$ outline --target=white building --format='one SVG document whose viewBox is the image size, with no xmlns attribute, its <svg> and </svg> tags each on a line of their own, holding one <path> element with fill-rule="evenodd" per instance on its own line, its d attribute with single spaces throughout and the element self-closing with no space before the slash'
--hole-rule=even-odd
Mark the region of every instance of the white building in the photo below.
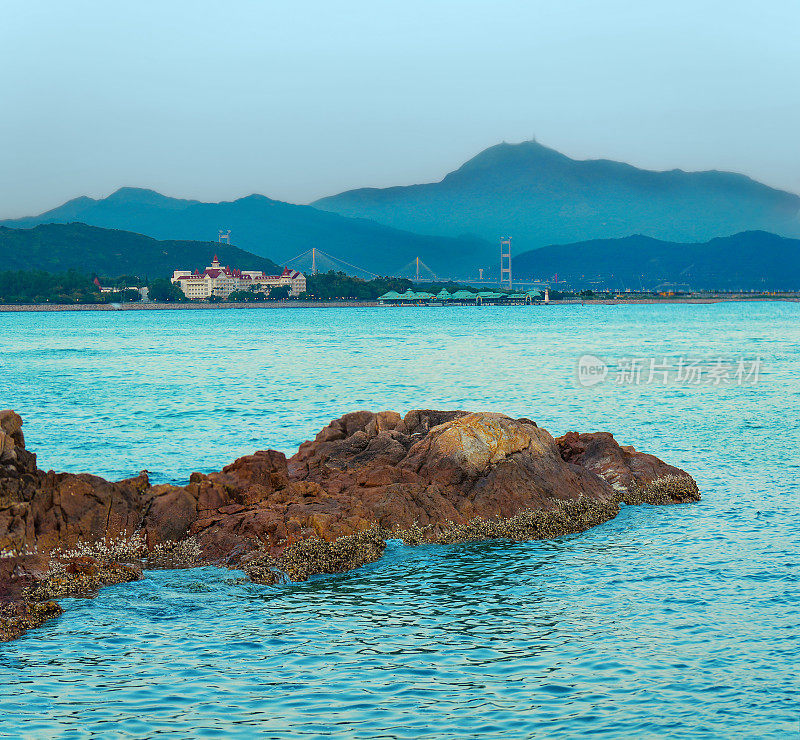
<svg viewBox="0 0 800 740">
<path fill-rule="evenodd" d="M 234 291 L 253 290 L 268 294 L 273 287 L 286 286 L 290 287 L 290 296 L 297 296 L 306 290 L 306 278 L 302 273 L 286 268 L 281 275 L 268 275 L 259 271 L 243 271 L 221 266 L 215 254 L 212 264 L 201 273 L 184 270 L 175 270 L 171 282 L 178 285 L 189 299 L 205 299 L 214 296 L 224 300 Z"/>
</svg>

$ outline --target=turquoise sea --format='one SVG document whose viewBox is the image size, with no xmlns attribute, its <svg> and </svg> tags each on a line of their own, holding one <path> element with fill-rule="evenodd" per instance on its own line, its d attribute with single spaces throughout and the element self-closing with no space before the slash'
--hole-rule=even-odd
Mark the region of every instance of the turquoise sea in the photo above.
<svg viewBox="0 0 800 740">
<path fill-rule="evenodd" d="M 552 432 L 605 430 L 694 474 L 704 496 L 699 504 L 670 507 L 624 507 L 618 518 L 589 532 L 552 541 L 409 548 L 393 541 L 381 561 L 351 573 L 285 586 L 242 585 L 239 573 L 210 568 L 148 573 L 142 582 L 103 590 L 95 599 L 64 600 L 65 615 L 15 642 L 0 645 L 0 737 L 152 737 L 567 738 L 583 736 L 700 738 L 797 737 L 800 722 L 800 303 L 755 304 L 176 311 L 0 314 L 0 404 L 24 415 L 26 440 L 42 467 L 122 478 L 149 469 L 153 481 L 185 482 L 193 470 L 216 470 L 240 455 L 270 447 L 290 453 L 331 419 L 354 409 L 458 408 L 495 410 L 531 418 Z M 591 387 L 577 369 L 588 364 L 608 374 Z"/>
</svg>

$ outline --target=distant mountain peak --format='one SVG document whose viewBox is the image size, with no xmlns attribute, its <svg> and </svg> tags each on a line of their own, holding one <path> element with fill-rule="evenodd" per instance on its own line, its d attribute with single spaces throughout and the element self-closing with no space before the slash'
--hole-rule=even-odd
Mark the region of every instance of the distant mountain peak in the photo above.
<svg viewBox="0 0 800 740">
<path fill-rule="evenodd" d="M 235 203 L 248 204 L 257 203 L 270 204 L 281 203 L 263 194 L 253 193 L 252 194 L 239 198 L 234 201 Z"/>
<path fill-rule="evenodd" d="M 82 206 L 92 204 L 97 202 L 97 200 L 88 196 L 84 195 L 83 196 L 79 196 L 68 201 L 64 205 L 69 205 Z"/>
<path fill-rule="evenodd" d="M 192 200 L 173 198 L 162 194 L 152 189 L 127 186 L 124 186 L 119 188 L 104 199 L 107 203 L 122 204 L 132 204 L 153 205 L 165 207 L 173 207 L 178 206 L 183 207 L 200 202 Z"/>
<path fill-rule="evenodd" d="M 703 241 L 719 235 L 759 229 L 787 236 L 800 236 L 800 196 L 766 186 L 741 174 L 711 171 L 688 172 L 678 169 L 659 172 L 608 159 L 574 159 L 533 139 L 517 143 L 502 142 L 485 149 L 437 182 L 406 186 L 352 190 L 317 200 L 312 206 L 352 218 L 366 218 L 395 228 L 437 236 L 453 237 L 466 232 L 493 242 L 502 234 L 512 235 L 516 250 L 555 244 L 624 237 L 637 232 L 673 242 Z"/>
<path fill-rule="evenodd" d="M 117 199 L 135 197 L 166 197 L 152 189 L 130 186 L 122 186 L 108 196 L 106 197 Z"/>
<path fill-rule="evenodd" d="M 575 161 L 567 156 L 534 140 L 515 143 L 503 142 L 492 146 L 482 151 L 470 159 L 457 169 L 446 176 L 443 180 L 456 179 L 464 175 L 494 170 L 498 168 L 512 167 L 516 170 L 520 165 L 531 167 L 554 164 L 562 164 Z"/>
</svg>

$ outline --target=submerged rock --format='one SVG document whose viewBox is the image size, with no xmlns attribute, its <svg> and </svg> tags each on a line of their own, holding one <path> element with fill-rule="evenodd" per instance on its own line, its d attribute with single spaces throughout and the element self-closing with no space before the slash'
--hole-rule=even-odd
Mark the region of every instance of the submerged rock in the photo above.
<svg viewBox="0 0 800 740">
<path fill-rule="evenodd" d="M 1 629 L 10 635 L 20 625 L 57 612 L 37 606 L 67 595 L 90 594 L 100 586 L 140 579 L 142 567 L 176 568 L 208 563 L 244 569 L 252 580 L 262 583 L 305 580 L 313 574 L 342 572 L 379 559 L 390 536 L 411 544 L 425 542 L 454 543 L 491 538 L 518 540 L 552 538 L 582 531 L 616 517 L 620 503 L 681 503 L 700 499 L 696 484 L 687 473 L 631 447 L 620 447 L 610 433 L 568 434 L 556 439 L 529 419 L 462 411 L 415 410 L 408 413 L 358 411 L 334 420 L 288 459 L 274 450 L 258 451 L 210 474 L 192 473 L 188 486 L 150 485 L 146 473 L 117 483 L 93 476 L 47 472 L 37 469 L 35 455 L 26 450 L 19 416 L 10 411 L 0 412 L 0 551 L 0 602 L 10 609 Z M 27 552 L 35 553 L 33 565 L 24 563 Z"/>
<path fill-rule="evenodd" d="M 0 642 L 5 642 L 18 638 L 28 630 L 41 626 L 45 622 L 62 614 L 64 610 L 54 601 L 39 602 L 26 600 L 7 603 L 0 603 Z"/>
</svg>

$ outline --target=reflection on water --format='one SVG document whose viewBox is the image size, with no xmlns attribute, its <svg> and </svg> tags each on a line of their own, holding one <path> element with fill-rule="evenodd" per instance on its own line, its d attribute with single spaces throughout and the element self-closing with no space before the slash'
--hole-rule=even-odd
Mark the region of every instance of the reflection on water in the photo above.
<svg viewBox="0 0 800 740">
<path fill-rule="evenodd" d="M 64 600 L 65 616 L 0 649 L 1 736 L 206 736 L 511 737 L 550 736 L 787 737 L 797 732 L 800 602 L 798 413 L 800 386 L 800 310 L 792 305 L 563 307 L 484 310 L 172 312 L 20 315 L 0 314 L 0 387 L 4 401 L 26 417 L 26 438 L 44 466 L 124 477 L 148 467 L 156 480 L 185 480 L 190 471 L 217 469 L 237 455 L 270 445 L 288 452 L 330 418 L 353 408 L 453 407 L 495 409 L 532 418 L 552 431 L 606 429 L 697 474 L 704 501 L 682 507 L 624 507 L 618 518 L 586 533 L 548 542 L 406 547 L 393 541 L 380 561 L 353 572 L 280 587 L 240 583 L 241 574 L 212 568 L 151 573 L 141 582 L 104 590 L 93 600 Z M 695 352 L 700 342 L 705 356 L 763 356 L 765 375 L 755 388 L 579 387 L 574 378 L 575 360 L 585 352 L 608 358 Z"/>
</svg>

